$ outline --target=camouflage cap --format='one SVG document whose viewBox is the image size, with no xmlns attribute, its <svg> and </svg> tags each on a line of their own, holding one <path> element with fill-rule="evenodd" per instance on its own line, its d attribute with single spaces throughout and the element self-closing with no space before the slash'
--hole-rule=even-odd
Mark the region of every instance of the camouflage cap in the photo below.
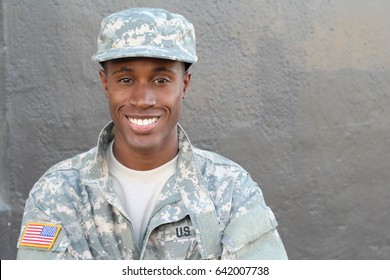
<svg viewBox="0 0 390 280">
<path fill-rule="evenodd" d="M 98 39 L 98 51 L 92 57 L 93 61 L 101 62 L 114 59 L 129 57 L 149 57 L 166 59 L 180 61 L 188 63 L 192 63 L 197 62 L 195 34 L 193 25 L 185 18 L 178 14 L 171 13 L 163 9 L 145 8 L 135 8 L 115 13 L 107 17 L 102 21 Z"/>
</svg>

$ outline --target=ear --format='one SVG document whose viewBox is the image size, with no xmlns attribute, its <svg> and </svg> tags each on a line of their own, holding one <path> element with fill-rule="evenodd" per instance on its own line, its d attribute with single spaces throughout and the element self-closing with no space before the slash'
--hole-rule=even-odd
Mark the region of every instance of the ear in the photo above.
<svg viewBox="0 0 390 280">
<path fill-rule="evenodd" d="M 189 71 L 187 71 L 184 76 L 183 81 L 183 94 L 182 98 L 184 99 L 185 98 L 189 88 L 191 79 L 191 72 Z"/>
<path fill-rule="evenodd" d="M 108 89 L 107 85 L 108 81 L 107 76 L 104 70 L 105 69 L 100 69 L 99 73 L 100 77 L 103 90 L 106 97 L 108 97 Z"/>
</svg>

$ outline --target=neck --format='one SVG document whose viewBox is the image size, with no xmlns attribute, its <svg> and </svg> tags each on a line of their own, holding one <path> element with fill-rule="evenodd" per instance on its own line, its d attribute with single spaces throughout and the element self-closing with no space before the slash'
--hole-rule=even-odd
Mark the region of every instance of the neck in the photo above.
<svg viewBox="0 0 390 280">
<path fill-rule="evenodd" d="M 177 131 L 175 136 L 174 141 L 169 141 L 168 144 L 164 144 L 164 146 L 146 150 L 139 150 L 132 149 L 127 146 L 121 145 L 121 142 L 115 141 L 113 147 L 113 153 L 116 159 L 123 165 L 131 169 L 136 170 L 142 171 L 151 170 L 159 167 L 170 161 L 175 158 L 178 152 L 179 148 L 177 133 Z"/>
</svg>

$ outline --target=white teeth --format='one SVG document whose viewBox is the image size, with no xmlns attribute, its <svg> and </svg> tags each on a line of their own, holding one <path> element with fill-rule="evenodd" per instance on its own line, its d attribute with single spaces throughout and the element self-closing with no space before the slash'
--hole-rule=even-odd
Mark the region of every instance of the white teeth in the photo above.
<svg viewBox="0 0 390 280">
<path fill-rule="evenodd" d="M 155 118 L 147 119 L 141 119 L 129 118 L 129 121 L 133 124 L 135 124 L 139 126 L 145 126 L 153 124 L 157 122 L 158 118 L 156 116 Z"/>
</svg>

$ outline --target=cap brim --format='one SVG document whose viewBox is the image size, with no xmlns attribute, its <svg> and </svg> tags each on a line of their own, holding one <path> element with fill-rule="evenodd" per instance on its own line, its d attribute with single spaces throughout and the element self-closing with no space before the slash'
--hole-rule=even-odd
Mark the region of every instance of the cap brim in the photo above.
<svg viewBox="0 0 390 280">
<path fill-rule="evenodd" d="M 141 47 L 132 47 L 119 49 L 115 49 L 107 50 L 95 53 L 92 57 L 92 60 L 99 62 L 102 62 L 115 59 L 137 57 L 146 57 L 166 59 L 171 60 L 184 62 L 189 63 L 195 63 L 198 59 L 196 55 L 192 55 L 186 52 L 181 49 L 175 49 L 171 48 L 169 49 L 165 48 L 161 48 L 153 46 L 143 46 Z"/>
</svg>

